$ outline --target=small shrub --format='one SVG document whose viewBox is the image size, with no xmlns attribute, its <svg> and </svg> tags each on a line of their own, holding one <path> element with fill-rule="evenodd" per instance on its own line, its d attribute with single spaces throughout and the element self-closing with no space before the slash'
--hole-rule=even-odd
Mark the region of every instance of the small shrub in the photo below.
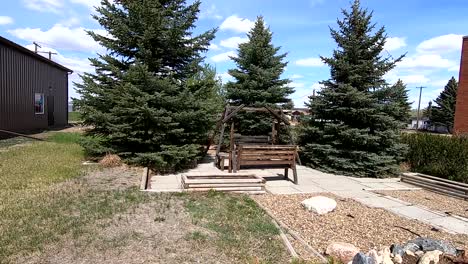
<svg viewBox="0 0 468 264">
<path fill-rule="evenodd" d="M 86 156 L 89 157 L 101 157 L 105 155 L 107 153 L 113 153 L 113 150 L 107 146 L 107 143 L 105 138 L 100 136 L 94 135 L 93 136 L 89 135 L 90 136 L 83 136 L 79 142 L 80 144 L 83 148 Z"/>
<path fill-rule="evenodd" d="M 417 133 L 413 134 L 402 134 L 403 141 L 409 145 L 409 151 L 406 158 L 409 165 L 412 171 L 426 174 L 452 180 L 468 183 L 468 137 L 464 136 L 449 136 L 435 135 L 423 133 Z"/>
<path fill-rule="evenodd" d="M 100 164 L 104 167 L 117 167 L 121 165 L 122 165 L 122 161 L 120 157 L 118 155 L 112 154 L 107 154 L 104 158 L 99 161 L 99 165 Z"/>
</svg>

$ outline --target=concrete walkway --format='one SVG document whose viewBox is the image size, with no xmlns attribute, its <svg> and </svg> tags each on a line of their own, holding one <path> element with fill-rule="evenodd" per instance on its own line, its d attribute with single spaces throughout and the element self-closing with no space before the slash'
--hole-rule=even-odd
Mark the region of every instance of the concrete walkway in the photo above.
<svg viewBox="0 0 468 264">
<path fill-rule="evenodd" d="M 461 233 L 468 234 L 468 220 L 460 217 L 449 216 L 440 212 L 436 212 L 422 206 L 408 203 L 392 197 L 377 194 L 371 191 L 382 190 L 416 190 L 420 189 L 407 184 L 400 182 L 399 178 L 382 179 L 366 178 L 355 178 L 325 173 L 303 166 L 297 166 L 299 183 L 296 185 L 290 181 L 286 181 L 283 175 L 284 169 L 258 169 L 242 170 L 237 173 L 242 174 L 254 174 L 263 177 L 267 180 L 266 185 L 266 190 L 273 194 L 293 194 L 326 192 L 334 194 L 344 198 L 350 198 L 370 207 L 382 208 L 404 217 L 418 220 L 452 233 Z M 162 192 L 178 192 L 182 191 L 181 180 L 181 174 L 194 175 L 210 175 L 214 174 L 219 175 L 228 174 L 227 171 L 221 171 L 214 166 L 213 163 L 202 163 L 196 168 L 180 174 L 161 176 L 153 176 L 150 183 L 151 188 L 147 191 Z"/>
</svg>

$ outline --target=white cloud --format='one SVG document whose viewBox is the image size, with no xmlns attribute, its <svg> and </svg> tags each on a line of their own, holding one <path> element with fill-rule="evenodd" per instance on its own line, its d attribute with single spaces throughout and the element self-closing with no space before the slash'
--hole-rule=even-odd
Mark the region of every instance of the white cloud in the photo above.
<svg viewBox="0 0 468 264">
<path fill-rule="evenodd" d="M 71 57 L 62 55 L 58 50 L 49 47 L 43 46 L 40 49 L 40 51 L 47 52 L 58 53 L 53 55 L 52 56 L 52 60 L 74 71 L 74 75 L 76 73 L 93 72 L 95 68 L 91 66 L 89 61 L 88 58 Z M 36 48 L 33 44 L 30 44 L 25 46 L 27 48 L 32 51 Z M 46 53 L 38 53 L 41 55 L 47 58 L 48 58 L 48 54 Z"/>
<path fill-rule="evenodd" d="M 220 41 L 220 45 L 224 47 L 231 48 L 238 48 L 239 44 L 244 43 L 248 41 L 248 38 L 237 37 L 237 36 L 235 37 L 231 37 L 227 39 L 223 40 Z"/>
<path fill-rule="evenodd" d="M 8 16 L 0 16 L 0 25 L 4 25 L 13 24 L 14 22 L 13 18 L 12 18 Z"/>
<path fill-rule="evenodd" d="M 213 50 L 220 50 L 220 47 L 217 45 L 213 43 L 211 43 L 208 48 L 208 49 Z"/>
<path fill-rule="evenodd" d="M 64 1 L 60 0 L 23 0 L 22 2 L 26 8 L 43 12 L 46 12 L 59 13 L 61 8 L 63 8 L 64 4 L 63 6 Z"/>
<path fill-rule="evenodd" d="M 292 82 L 289 84 L 291 87 L 298 88 L 304 88 L 305 86 L 305 84 L 300 82 Z"/>
<path fill-rule="evenodd" d="M 321 59 L 320 58 L 316 58 L 310 57 L 312 58 L 308 58 L 300 59 L 295 61 L 295 64 L 299 66 L 315 67 L 319 67 L 324 65 Z"/>
<path fill-rule="evenodd" d="M 403 47 L 407 46 L 406 41 L 406 39 L 402 37 L 389 37 L 391 38 L 387 38 L 384 48 L 384 49 L 388 51 L 392 51 L 397 50 Z"/>
<path fill-rule="evenodd" d="M 44 31 L 39 28 L 20 28 L 7 31 L 17 38 L 29 41 L 37 41 L 58 48 L 56 49 L 64 50 L 83 51 L 91 53 L 101 52 L 105 49 L 96 42 L 86 33 L 84 28 L 80 27 L 72 28 L 59 24 L 55 24 L 53 27 L 46 31 Z M 92 31 L 105 35 L 106 31 L 100 29 Z"/>
<path fill-rule="evenodd" d="M 66 19 L 59 22 L 58 24 L 62 25 L 66 27 L 72 27 L 80 25 L 81 21 L 76 17 L 70 17 Z"/>
<path fill-rule="evenodd" d="M 460 68 L 460 67 L 461 66 L 457 65 L 455 66 L 454 66 L 448 69 L 448 71 L 453 72 L 459 72 Z"/>
<path fill-rule="evenodd" d="M 421 53 L 436 53 L 440 54 L 445 53 L 456 52 L 461 50 L 462 42 L 463 35 L 452 34 L 448 34 L 429 39 L 422 42 L 417 46 L 416 50 Z"/>
<path fill-rule="evenodd" d="M 93 8 L 100 5 L 100 0 L 70 0 L 72 3 L 84 5 L 91 9 L 95 9 Z"/>
<path fill-rule="evenodd" d="M 233 77 L 226 72 L 222 73 L 218 73 L 217 76 L 221 78 L 223 83 L 226 83 L 233 80 Z"/>
<path fill-rule="evenodd" d="M 399 76 L 399 80 L 400 79 L 406 84 L 417 84 L 417 85 L 421 84 L 425 84 L 429 82 L 429 78 L 421 74 L 416 74 L 414 75 L 405 75 Z"/>
<path fill-rule="evenodd" d="M 438 54 L 420 54 L 413 56 L 404 58 L 398 65 L 398 67 L 405 68 L 450 68 L 456 66 L 457 63 L 453 61 L 443 58 Z"/>
<path fill-rule="evenodd" d="M 211 18 L 219 20 L 223 18 L 219 13 L 219 12 L 217 8 L 213 3 L 208 9 L 204 10 L 201 11 L 199 17 L 201 19 Z"/>
<path fill-rule="evenodd" d="M 317 82 L 318 83 L 314 83 L 310 88 L 316 91 L 317 91 L 321 90 L 324 86 L 321 84 Z"/>
<path fill-rule="evenodd" d="M 447 85 L 448 81 L 448 80 L 441 79 L 443 80 L 439 80 L 431 81 L 430 84 L 431 86 L 440 87 L 445 87 Z"/>
<path fill-rule="evenodd" d="M 303 75 L 298 74 L 294 74 L 289 77 L 292 79 L 300 79 L 304 77 Z"/>
<path fill-rule="evenodd" d="M 230 59 L 230 57 L 237 57 L 237 56 L 236 52 L 232 51 L 229 51 L 227 52 L 222 53 L 212 56 L 210 59 L 215 62 L 220 62 L 229 61 Z"/>
<path fill-rule="evenodd" d="M 241 18 L 236 15 L 231 15 L 224 20 L 220 26 L 221 31 L 222 30 L 229 30 L 240 33 L 244 33 L 249 31 L 254 25 L 255 22 L 248 19 Z"/>
</svg>

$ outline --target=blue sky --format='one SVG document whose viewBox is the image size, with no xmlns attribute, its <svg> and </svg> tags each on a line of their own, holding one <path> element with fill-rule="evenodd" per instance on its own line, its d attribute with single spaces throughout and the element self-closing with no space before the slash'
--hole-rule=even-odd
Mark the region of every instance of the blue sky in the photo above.
<svg viewBox="0 0 468 264">
<path fill-rule="evenodd" d="M 329 56 L 336 45 L 329 35 L 329 27 L 336 27 L 336 19 L 341 17 L 340 8 L 348 8 L 350 2 L 346 0 L 296 0 L 284 1 L 250 0 L 223 1 L 219 0 L 206 0 L 202 2 L 200 17 L 195 32 L 201 32 L 210 28 L 219 27 L 217 35 L 206 55 L 206 62 L 215 66 L 219 75 L 225 81 L 230 80 L 226 70 L 234 67 L 228 56 L 235 55 L 237 44 L 245 40 L 246 32 L 250 29 L 257 15 L 263 15 L 266 22 L 274 34 L 273 39 L 274 44 L 282 47 L 281 51 L 288 53 L 287 59 L 289 63 L 283 76 L 291 79 L 296 92 L 291 96 L 297 107 L 301 107 L 313 90 L 321 89 L 318 82 L 329 77 L 329 69 L 319 61 L 319 55 Z M 416 103 L 418 96 L 417 86 L 425 86 L 423 93 L 422 106 L 426 106 L 429 100 L 435 99 L 451 76 L 458 78 L 459 65 L 462 36 L 468 34 L 468 0 L 362 0 L 362 5 L 374 11 L 374 21 L 379 25 L 385 25 L 389 38 L 386 48 L 387 52 L 395 57 L 407 53 L 405 60 L 386 76 L 389 82 L 394 82 L 399 78 L 404 80 L 410 91 L 410 100 Z M 96 52 L 106 51 L 85 34 L 85 29 L 103 32 L 99 25 L 90 17 L 94 6 L 99 4 L 100 0 L 19 0 L 3 2 L 0 12 L 0 35 L 33 50 L 32 41 L 39 42 L 42 46 L 41 50 L 58 52 L 52 59 L 75 70 L 69 81 L 79 81 L 79 73 L 93 70 L 86 59 L 95 56 Z M 78 96 L 70 84 L 70 95 L 74 97 Z"/>
</svg>

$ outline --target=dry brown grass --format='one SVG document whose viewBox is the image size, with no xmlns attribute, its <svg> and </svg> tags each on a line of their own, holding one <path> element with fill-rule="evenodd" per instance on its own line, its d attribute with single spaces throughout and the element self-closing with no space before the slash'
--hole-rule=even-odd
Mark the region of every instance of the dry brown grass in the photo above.
<svg viewBox="0 0 468 264">
<path fill-rule="evenodd" d="M 120 157 L 118 155 L 112 154 L 108 154 L 104 156 L 99 162 L 100 165 L 107 168 L 117 167 L 122 165 L 122 161 Z"/>
</svg>

